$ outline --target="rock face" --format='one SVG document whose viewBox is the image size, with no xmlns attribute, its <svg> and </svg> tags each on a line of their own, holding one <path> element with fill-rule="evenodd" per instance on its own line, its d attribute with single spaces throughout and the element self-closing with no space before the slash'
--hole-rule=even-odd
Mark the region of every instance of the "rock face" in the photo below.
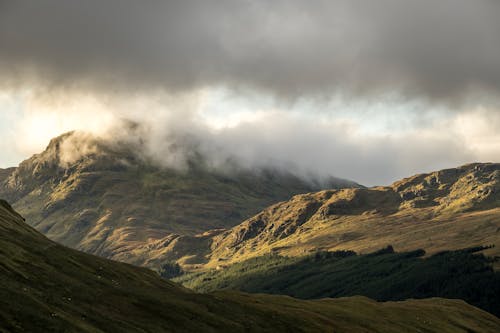
<svg viewBox="0 0 500 333">
<path fill-rule="evenodd" d="M 499 207 L 500 203 L 500 164 L 488 163 L 490 164 L 471 164 L 459 168 L 443 170 L 429 174 L 419 175 L 394 183 L 391 187 L 401 198 L 406 205 L 417 208 L 421 207 L 436 206 L 438 211 L 451 211 L 462 212 Z"/>
<path fill-rule="evenodd" d="M 478 163 L 416 176 L 404 179 L 386 187 L 364 188 L 351 188 L 323 191 L 295 196 L 290 200 L 272 206 L 237 226 L 214 237 L 212 248 L 212 260 L 214 264 L 221 258 L 235 261 L 270 252 L 294 255 L 320 249 L 344 249 L 362 252 L 371 251 L 391 243 L 399 250 L 425 249 L 430 253 L 448 248 L 493 244 L 498 246 L 492 253 L 498 253 L 500 244 L 500 164 L 482 164 Z"/>
<path fill-rule="evenodd" d="M 17 168 L 0 171 L 0 196 L 8 199 L 26 218 L 28 223 L 52 239 L 65 245 L 98 255 L 140 265 L 146 265 L 160 261 L 159 252 L 170 252 L 167 259 L 181 259 L 184 255 L 181 249 L 189 248 L 188 244 L 199 244 L 204 250 L 208 248 L 206 236 L 198 235 L 209 230 L 232 227 L 271 204 L 289 198 L 293 195 L 327 187 L 359 186 L 354 183 L 333 178 L 324 184 L 315 184 L 301 179 L 289 173 L 272 170 L 247 171 L 235 168 L 222 172 L 216 171 L 206 166 L 202 157 L 193 152 L 186 169 L 161 168 L 136 153 L 141 149 L 129 143 L 110 142 L 82 133 L 68 133 L 52 140 L 46 150 L 21 163 Z M 186 260 L 195 260 L 188 256 Z M 159 244 L 165 245 L 161 250 Z"/>
<path fill-rule="evenodd" d="M 8 332 L 323 332 L 333 330 L 337 332 L 420 332 L 424 330 L 438 332 L 497 332 L 500 325 L 499 319 L 462 301 L 436 298 L 401 302 L 378 303 L 364 297 L 304 301 L 282 296 L 256 295 L 227 292 L 212 294 L 197 294 L 174 283 L 163 279 L 150 270 L 108 260 L 63 247 L 49 240 L 24 223 L 23 218 L 4 201 L 0 201 L 0 330 Z"/>
</svg>

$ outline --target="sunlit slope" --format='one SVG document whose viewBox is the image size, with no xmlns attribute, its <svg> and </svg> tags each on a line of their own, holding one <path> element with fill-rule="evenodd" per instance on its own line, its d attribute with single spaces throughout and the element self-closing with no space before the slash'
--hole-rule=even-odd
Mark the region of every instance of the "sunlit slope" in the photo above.
<svg viewBox="0 0 500 333">
<path fill-rule="evenodd" d="M 497 332 L 500 327 L 500 319 L 458 300 L 433 299 L 398 302 L 378 303 L 362 297 L 315 301 L 303 301 L 283 296 L 250 295 L 232 292 L 202 295 L 191 292 L 171 282 L 162 279 L 149 270 L 107 260 L 66 248 L 50 241 L 26 225 L 21 217 L 4 201 L 0 201 L 0 331 L 11 332 L 41 331 L 90 332 L 321 332 L 329 331 L 346 332 Z"/>
<path fill-rule="evenodd" d="M 354 183 L 336 179 L 331 179 L 322 184 L 305 181 L 289 173 L 273 170 L 245 171 L 233 165 L 222 171 L 214 171 L 195 150 L 185 153 L 191 156 L 185 168 L 179 170 L 167 167 L 161 167 L 139 154 L 141 148 L 129 143 L 111 142 L 80 133 L 69 133 L 52 140 L 46 150 L 21 163 L 19 168 L 0 171 L 0 196 L 9 200 L 27 219 L 28 223 L 51 239 L 74 248 L 102 256 L 142 265 L 150 260 L 149 248 L 154 248 L 158 242 L 163 246 L 178 247 L 179 237 L 187 237 L 191 241 L 206 247 L 204 243 L 190 237 L 208 230 L 231 227 L 250 217 L 272 203 L 290 198 L 292 195 L 330 186 L 354 186 Z"/>
<path fill-rule="evenodd" d="M 400 251 L 423 248 L 430 254 L 440 251 L 483 245 L 497 245 L 485 253 L 492 255 L 500 255 L 500 164 L 471 164 L 462 167 L 413 176 L 385 187 L 330 190 L 294 196 L 291 200 L 275 204 L 239 225 L 215 237 L 211 247 L 211 261 L 209 266 L 224 265 L 272 252 L 288 255 L 302 255 L 312 251 L 349 249 L 361 253 L 371 252 L 391 244 Z"/>
</svg>

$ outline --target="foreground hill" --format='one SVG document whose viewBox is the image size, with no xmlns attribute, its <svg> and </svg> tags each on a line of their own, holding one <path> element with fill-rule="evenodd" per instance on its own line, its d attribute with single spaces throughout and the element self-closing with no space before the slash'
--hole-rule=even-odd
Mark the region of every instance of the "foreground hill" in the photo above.
<svg viewBox="0 0 500 333">
<path fill-rule="evenodd" d="M 159 245 L 179 249 L 179 244 L 195 242 L 206 248 L 208 236 L 193 237 L 208 230 L 232 227 L 271 204 L 289 198 L 293 195 L 319 189 L 323 187 L 358 186 L 354 183 L 333 178 L 321 184 L 303 180 L 289 173 L 273 170 L 246 171 L 236 167 L 221 171 L 216 171 L 207 166 L 202 158 L 193 151 L 185 169 L 162 168 L 138 153 L 142 149 L 130 143 L 110 142 L 82 133 L 68 133 L 52 140 L 45 151 L 23 162 L 16 168 L 0 170 L 0 196 L 9 200 L 27 219 L 29 224 L 53 240 L 68 246 L 94 254 L 140 265 L 147 264 L 150 257 L 149 249 Z M 174 257 L 182 256 L 182 251 L 175 250 Z"/>
<path fill-rule="evenodd" d="M 250 332 L 422 332 L 499 332 L 500 320 L 494 316 L 457 300 L 433 299 L 378 303 L 363 297 L 303 301 L 283 296 L 252 295 L 230 292 L 202 295 L 191 292 L 171 282 L 162 279 L 149 270 L 111 261 L 75 251 L 52 242 L 25 224 L 22 218 L 5 201 L 0 201 L 0 331 L 11 332 L 40 331 L 63 332 Z"/>
<path fill-rule="evenodd" d="M 390 186 L 369 188 L 353 188 L 323 191 L 295 196 L 291 200 L 275 204 L 237 226 L 214 237 L 211 247 L 209 267 L 223 266 L 250 258 L 271 253 L 299 256 L 320 250 L 351 250 L 361 253 L 373 252 L 390 244 L 402 252 L 422 248 L 430 254 L 442 251 L 482 245 L 497 245 L 485 252 L 491 255 L 500 255 L 500 164 L 480 163 L 415 176 L 396 182 Z"/>
<path fill-rule="evenodd" d="M 189 288 L 204 292 L 225 289 L 238 290 L 247 292 L 280 294 L 307 299 L 361 295 L 382 301 L 416 298 L 441 297 L 464 300 L 471 304 L 496 315 L 500 315 L 500 272 L 495 272 L 492 267 L 493 259 L 474 252 L 483 251 L 483 247 L 443 252 L 424 258 L 425 250 L 397 253 L 389 247 L 370 254 L 358 255 L 351 251 L 321 252 L 305 257 L 285 257 L 274 255 L 253 258 L 230 266 L 225 269 L 211 270 L 187 274 L 174 279 Z"/>
</svg>

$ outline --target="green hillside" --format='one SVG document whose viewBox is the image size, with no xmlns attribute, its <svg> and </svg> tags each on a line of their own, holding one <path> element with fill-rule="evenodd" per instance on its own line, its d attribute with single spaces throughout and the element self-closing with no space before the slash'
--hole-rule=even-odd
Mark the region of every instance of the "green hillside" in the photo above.
<svg viewBox="0 0 500 333">
<path fill-rule="evenodd" d="M 382 301 L 415 298 L 442 297 L 464 300 L 471 304 L 500 316 L 500 272 L 495 272 L 492 267 L 493 259 L 473 252 L 484 250 L 481 247 L 456 251 L 447 251 L 422 258 L 426 251 L 420 250 L 410 252 L 396 253 L 390 247 L 373 253 L 364 255 L 356 255 L 353 251 L 319 252 L 314 255 L 305 257 L 285 257 L 274 255 L 259 257 L 216 270 L 188 274 L 174 279 L 187 287 L 204 292 L 227 289 L 256 293 L 282 294 L 307 299 L 361 295 Z"/>
<path fill-rule="evenodd" d="M 25 224 L 22 218 L 4 201 L 0 201 L 0 332 L 8 332 L 203 332 L 338 332 L 499 332 L 500 320 L 494 316 L 458 300 L 433 299 L 378 303 L 363 297 L 303 301 L 284 296 L 253 295 L 233 292 L 224 292 L 204 295 L 194 293 L 174 283 L 162 279 L 151 271 L 82 253 L 59 245 L 47 239 Z"/>
<path fill-rule="evenodd" d="M 190 248 L 208 249 L 207 236 L 194 237 L 210 230 L 232 227 L 269 205 L 289 198 L 293 195 L 323 188 L 343 186 L 357 186 L 353 183 L 333 178 L 322 183 L 304 180 L 288 172 L 276 170 L 245 170 L 229 163 L 225 171 L 217 171 L 210 167 L 194 149 L 189 155 L 188 165 L 182 169 L 163 167 L 139 154 L 140 148 L 129 143 L 111 142 L 85 134 L 72 132 L 53 139 L 45 151 L 23 162 L 16 169 L 8 169 L 0 172 L 0 197 L 4 197 L 27 218 L 29 224 L 53 240 L 68 246 L 94 254 L 138 265 L 153 265 L 167 254 L 179 260 L 185 253 L 179 250 L 186 242 Z"/>
<path fill-rule="evenodd" d="M 177 261 L 186 270 L 197 270 L 231 264 L 272 253 L 287 256 L 302 256 L 321 251 L 349 249 L 361 254 L 372 252 L 390 243 L 401 252 L 424 248 L 428 254 L 481 245 L 497 245 L 484 251 L 491 256 L 500 256 L 500 164 L 479 163 L 413 176 L 383 187 L 361 188 L 355 183 L 334 179 L 322 184 L 306 182 L 286 172 L 274 170 L 247 171 L 229 166 L 224 172 L 211 169 L 200 156 L 193 154 L 187 168 L 183 170 L 155 167 L 153 163 L 132 152 L 136 147 L 125 144 L 107 142 L 90 137 L 81 138 L 73 132 L 53 140 L 46 150 L 22 163 L 18 168 L 0 171 L 0 195 L 6 197 L 27 219 L 29 224 L 50 238 L 65 245 L 107 258 L 157 269 L 167 262 Z M 61 156 L 66 140 L 87 153 L 69 163 Z M 347 186 L 351 187 L 310 192 L 322 187 Z"/>
</svg>

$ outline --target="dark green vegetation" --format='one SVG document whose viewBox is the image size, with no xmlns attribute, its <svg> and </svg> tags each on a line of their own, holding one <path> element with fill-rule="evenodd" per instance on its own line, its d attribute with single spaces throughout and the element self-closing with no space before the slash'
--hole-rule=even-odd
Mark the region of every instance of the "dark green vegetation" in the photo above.
<svg viewBox="0 0 500 333">
<path fill-rule="evenodd" d="M 0 197 L 6 198 L 27 220 L 29 224 L 53 240 L 68 246 L 94 254 L 134 264 L 158 267 L 163 262 L 185 258 L 181 261 L 186 264 L 199 259 L 195 257 L 198 251 L 208 250 L 210 235 L 196 235 L 210 230 L 231 227 L 257 213 L 268 205 L 289 198 L 293 195 L 323 188 L 357 185 L 353 183 L 333 178 L 320 184 L 303 180 L 287 172 L 275 170 L 252 171 L 228 165 L 227 170 L 215 172 L 194 149 L 186 154 L 190 156 L 185 167 L 180 169 L 161 167 L 157 163 L 139 155 L 141 149 L 129 143 L 111 142 L 80 133 L 68 133 L 52 140 L 46 150 L 21 163 L 19 167 L 0 171 Z"/>
<path fill-rule="evenodd" d="M 167 262 L 160 267 L 159 272 L 158 272 L 161 277 L 167 279 L 171 279 L 179 276 L 183 274 L 184 273 L 182 269 L 178 263 L 172 262 Z"/>
<path fill-rule="evenodd" d="M 434 299 L 378 303 L 363 297 L 313 301 L 297 300 L 286 296 L 252 295 L 233 292 L 222 292 L 211 294 L 196 294 L 172 282 L 162 279 L 150 270 L 100 258 L 61 246 L 49 240 L 24 223 L 23 219 L 5 202 L 0 199 L 0 332 L 7 332 L 332 332 L 395 332 L 499 332 L 500 320 L 494 316 L 458 300 Z"/>
<path fill-rule="evenodd" d="M 194 273 L 178 277 L 175 281 L 182 283 L 187 287 L 204 292 L 225 289 L 230 289 L 256 293 L 282 294 L 307 299 L 361 295 L 381 301 L 436 297 L 462 299 L 473 305 L 500 316 L 500 272 L 495 272 L 492 267 L 492 259 L 477 253 L 482 247 L 438 253 L 426 258 L 421 257 L 426 253 L 422 250 L 400 253 L 395 253 L 391 247 L 387 248 L 367 255 L 357 255 L 351 251 L 319 252 L 314 255 L 305 257 L 286 257 L 271 255 L 254 258 L 222 269 L 209 271 L 204 273 Z"/>
</svg>

